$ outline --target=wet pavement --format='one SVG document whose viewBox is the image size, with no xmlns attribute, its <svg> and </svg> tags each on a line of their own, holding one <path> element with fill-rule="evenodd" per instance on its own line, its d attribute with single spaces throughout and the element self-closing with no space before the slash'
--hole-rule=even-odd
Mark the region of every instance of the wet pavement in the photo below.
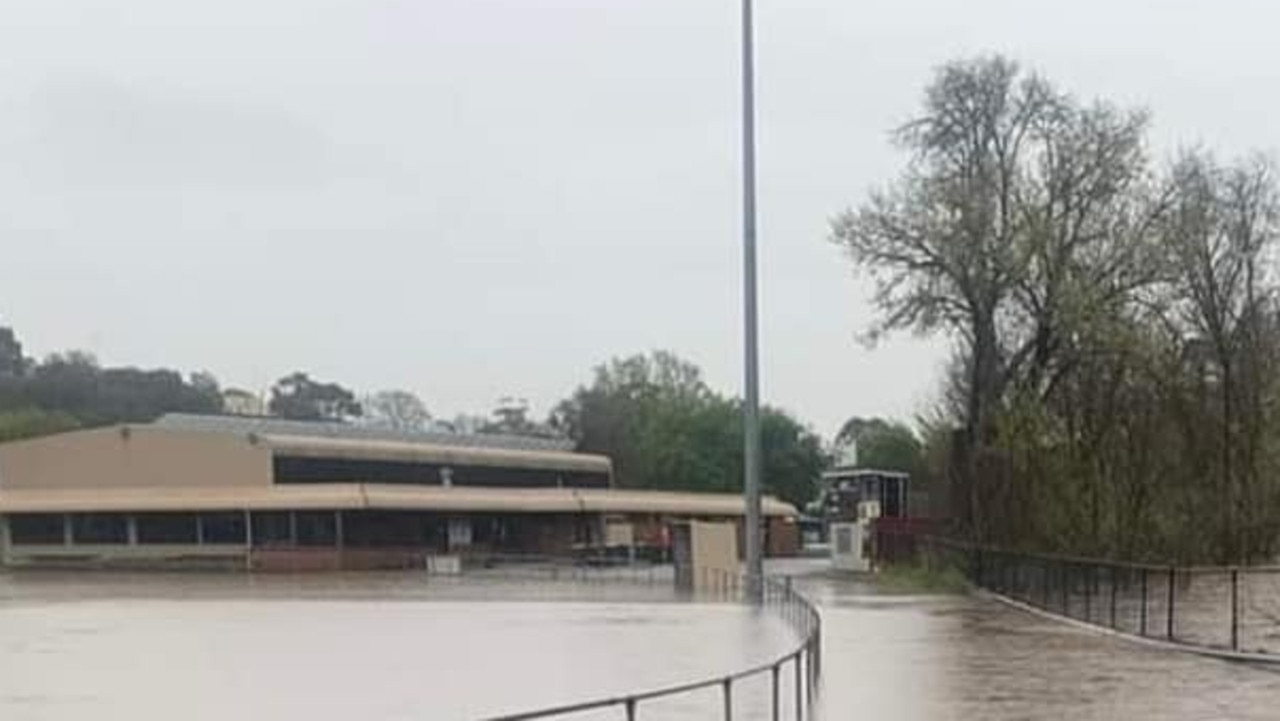
<svg viewBox="0 0 1280 721">
<path fill-rule="evenodd" d="M 676 602 L 662 576 L 602 583 L 526 578 L 510 581 L 497 578 L 428 583 L 416 574 L 247 577 L 186 574 L 149 575 L 26 573 L 0 577 L 0 719 L 26 721 L 189 719 L 350 720 L 463 719 L 614 694 L 721 674 L 777 656 L 795 642 L 782 622 L 732 604 Z M 1272 719 L 1280 716 L 1280 670 L 1146 648 L 1023 613 L 991 601 L 960 596 L 883 595 L 865 583 L 829 574 L 821 562 L 792 562 L 771 569 L 795 575 L 798 587 L 819 604 L 824 620 L 823 719 Z M 719 719 L 720 697 L 713 691 L 641 707 L 640 719 Z M 767 719 L 767 679 L 738 688 L 734 701 L 742 719 Z M 573 719 L 624 718 L 619 709 Z"/>
</svg>

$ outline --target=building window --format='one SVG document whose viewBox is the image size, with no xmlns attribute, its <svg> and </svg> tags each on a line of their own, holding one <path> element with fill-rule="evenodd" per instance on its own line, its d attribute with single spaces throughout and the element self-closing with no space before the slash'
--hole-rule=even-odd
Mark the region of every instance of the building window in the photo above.
<svg viewBox="0 0 1280 721">
<path fill-rule="evenodd" d="M 201 533 L 201 542 L 207 544 L 245 544 L 246 537 L 245 515 L 239 512 L 226 512 L 222 513 L 206 513 L 200 515 Z"/>
<path fill-rule="evenodd" d="M 136 515 L 137 539 L 140 544 L 196 544 L 198 540 L 196 515 L 187 513 L 153 513 Z"/>
<path fill-rule="evenodd" d="M 77 544 L 128 544 L 128 517 L 123 514 L 93 513 L 85 513 L 72 515 L 72 530 L 73 542 Z"/>
<path fill-rule="evenodd" d="M 313 512 L 315 511 L 303 512 L 296 512 L 296 523 L 297 543 L 301 546 L 334 546 L 337 542 L 337 525 L 334 513 L 327 511 Z"/>
<path fill-rule="evenodd" d="M 8 517 L 10 541 L 15 545 L 46 545 L 53 544 L 60 545 L 64 543 L 64 517 L 60 514 L 21 514 Z"/>
<path fill-rule="evenodd" d="M 252 534 L 253 544 L 257 546 L 270 545 L 293 545 L 293 535 L 289 511 L 284 512 L 256 512 L 252 514 Z"/>
</svg>

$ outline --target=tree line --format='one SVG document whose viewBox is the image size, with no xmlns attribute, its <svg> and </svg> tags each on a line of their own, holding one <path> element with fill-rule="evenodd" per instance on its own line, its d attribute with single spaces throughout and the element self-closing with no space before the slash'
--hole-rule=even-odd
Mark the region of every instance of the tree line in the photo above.
<svg viewBox="0 0 1280 721">
<path fill-rule="evenodd" d="M 983 57 L 944 65 L 925 90 L 921 114 L 893 134 L 908 161 L 899 177 L 832 221 L 832 237 L 875 282 L 879 320 L 868 337 L 903 329 L 951 337 L 955 348 L 937 407 L 925 423 L 926 455 L 945 479 L 955 530 L 979 541 L 1019 547 L 1165 562 L 1238 562 L 1274 556 L 1280 529 L 1280 323 L 1275 268 L 1279 196 L 1274 165 L 1260 154 L 1226 162 L 1199 148 L 1158 159 L 1150 148 L 1148 113 L 1102 101 L 1083 102 L 1004 57 Z"/>
<path fill-rule="evenodd" d="M 13 330 L 0 326 L 0 442 L 70 430 L 126 422 L 149 422 L 167 412 L 267 415 L 296 420 L 356 423 L 403 431 L 494 433 L 567 439 L 577 450 L 608 455 L 614 460 L 617 484 L 630 488 L 732 492 L 742 489 L 742 409 L 740 400 L 717 392 L 706 383 L 699 367 L 665 351 L 614 359 L 595 368 L 591 378 L 540 419 L 521 398 L 502 398 L 490 414 L 463 414 L 447 420 L 434 418 L 421 398 L 406 390 L 386 390 L 362 396 L 339 383 L 317 379 L 304 372 L 291 372 L 275 382 L 266 398 L 238 388 L 224 388 L 208 373 L 183 374 L 175 370 L 101 366 L 90 354 L 75 351 L 51 355 L 39 361 L 27 357 Z M 761 412 L 765 490 L 802 507 L 816 498 L 820 473 L 830 461 L 829 449 L 807 425 L 782 409 L 767 407 Z M 878 419 L 855 419 L 846 424 L 836 439 L 838 444 L 856 443 L 866 464 L 911 471 L 918 468 L 918 444 L 910 428 Z"/>
</svg>

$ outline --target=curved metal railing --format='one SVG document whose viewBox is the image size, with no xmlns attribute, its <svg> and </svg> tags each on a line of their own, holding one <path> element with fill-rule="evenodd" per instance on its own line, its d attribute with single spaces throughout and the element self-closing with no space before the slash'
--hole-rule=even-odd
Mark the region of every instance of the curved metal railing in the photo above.
<svg viewBox="0 0 1280 721">
<path fill-rule="evenodd" d="M 537 709 L 489 717 L 483 721 L 519 721 L 554 718 L 596 710 L 618 709 L 627 721 L 635 721 L 643 717 L 641 712 L 646 703 L 709 689 L 719 689 L 722 701 L 724 721 L 735 719 L 734 689 L 744 681 L 766 675 L 770 682 L 770 719 L 780 721 L 783 717 L 784 674 L 791 673 L 791 707 L 795 710 L 787 716 L 797 721 L 813 715 L 813 700 L 817 690 L 821 667 L 821 617 L 814 605 L 793 588 L 790 578 L 761 578 L 760 601 L 763 608 L 776 614 L 796 632 L 800 640 L 794 648 L 766 662 L 742 670 L 689 682 Z M 750 599 L 748 579 L 740 574 L 708 570 L 697 578 L 690 592 L 692 598 L 745 602 Z M 566 579 L 586 580 L 593 574 L 580 569 L 562 577 Z M 654 575 L 634 577 L 654 581 Z"/>
</svg>

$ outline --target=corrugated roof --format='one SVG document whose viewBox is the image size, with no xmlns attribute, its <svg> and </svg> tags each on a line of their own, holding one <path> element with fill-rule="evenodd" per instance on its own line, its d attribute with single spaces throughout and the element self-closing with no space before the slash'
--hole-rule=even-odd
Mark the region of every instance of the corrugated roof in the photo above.
<svg viewBox="0 0 1280 721">
<path fill-rule="evenodd" d="M 481 433 L 471 434 L 440 432 L 403 431 L 345 423 L 301 421 L 264 417 L 170 413 L 162 416 L 151 424 L 158 427 L 182 430 L 243 434 L 321 437 L 355 440 L 378 440 L 439 445 L 517 450 L 571 451 L 574 445 L 571 440 Z"/>
<path fill-rule="evenodd" d="M 355 483 L 233 488 L 113 489 L 71 490 L 25 490 L 0 492 L 0 513 L 147 511 L 279 510 L 347 510 L 368 509 L 516 513 L 646 513 L 697 516 L 743 516 L 745 507 L 742 496 L 729 494 L 602 489 L 546 488 L 527 489 L 421 486 Z M 761 500 L 765 516 L 798 516 L 795 507 L 768 495 Z"/>
</svg>

